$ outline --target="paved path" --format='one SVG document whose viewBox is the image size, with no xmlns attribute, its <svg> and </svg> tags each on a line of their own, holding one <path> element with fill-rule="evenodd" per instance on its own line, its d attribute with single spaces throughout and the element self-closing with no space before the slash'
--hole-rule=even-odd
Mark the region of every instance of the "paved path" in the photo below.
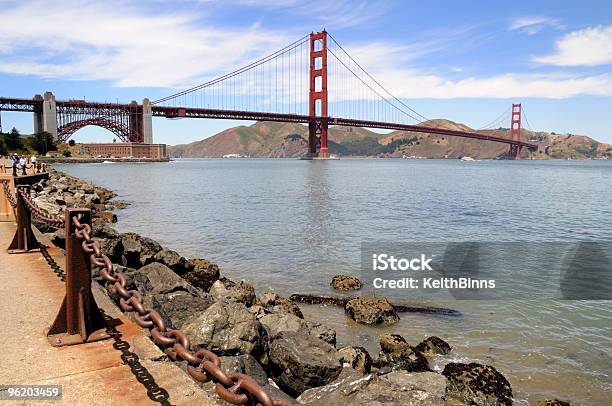
<svg viewBox="0 0 612 406">
<path fill-rule="evenodd" d="M 118 322 L 119 338 L 80 345 L 56 348 L 49 345 L 44 332 L 54 319 L 65 294 L 65 285 L 51 268 L 42 253 L 8 255 L 6 250 L 14 234 L 15 224 L 8 222 L 0 222 L 0 384 L 62 384 L 63 401 L 31 402 L 0 401 L 5 404 L 25 404 L 108 405 L 129 404 L 218 405 L 218 401 L 206 392 L 197 387 L 189 376 L 172 363 L 164 361 L 164 354 L 145 336 L 140 328 L 123 315 L 103 292 L 94 284 L 94 295 L 100 308 Z M 63 252 L 56 248 L 48 248 L 49 255 L 63 270 L 64 266 Z M 137 362 L 130 366 L 122 361 L 122 356 L 137 357 Z M 159 394 L 159 402 L 152 401 L 154 394 Z"/>
</svg>

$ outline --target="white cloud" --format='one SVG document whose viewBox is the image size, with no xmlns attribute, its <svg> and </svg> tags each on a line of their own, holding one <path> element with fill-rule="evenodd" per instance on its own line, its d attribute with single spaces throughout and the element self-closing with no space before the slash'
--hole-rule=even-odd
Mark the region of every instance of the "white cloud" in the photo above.
<svg viewBox="0 0 612 406">
<path fill-rule="evenodd" d="M 202 71 L 212 75 L 225 73 L 258 57 L 264 52 L 280 48 L 295 39 L 288 34 L 269 31 L 256 26 L 230 30 L 199 22 L 203 16 L 180 14 L 148 15 L 142 10 L 115 2 L 84 2 L 76 1 L 69 4 L 56 2 L 33 2 L 15 3 L 14 7 L 4 6 L 0 11 L 0 72 L 67 79 L 108 80 L 118 87 L 145 86 L 178 87 L 202 82 Z"/>
<path fill-rule="evenodd" d="M 546 56 L 534 57 L 533 60 L 540 63 L 561 66 L 594 66 L 612 63 L 612 26 L 596 26 L 572 32 L 564 36 L 555 44 L 556 52 Z"/>
<path fill-rule="evenodd" d="M 510 30 L 518 30 L 525 33 L 529 35 L 533 35 L 541 31 L 546 26 L 552 27 L 558 29 L 563 29 L 564 27 L 558 19 L 548 17 L 538 16 L 524 16 L 515 19 L 511 21 L 510 26 Z"/>
</svg>

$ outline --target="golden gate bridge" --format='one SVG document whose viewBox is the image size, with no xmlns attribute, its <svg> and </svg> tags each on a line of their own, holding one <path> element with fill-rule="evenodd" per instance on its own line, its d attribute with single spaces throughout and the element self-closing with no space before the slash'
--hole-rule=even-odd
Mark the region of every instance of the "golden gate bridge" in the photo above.
<svg viewBox="0 0 612 406">
<path fill-rule="evenodd" d="M 179 118 L 199 118 L 306 123 L 309 129 L 308 156 L 315 158 L 329 158 L 328 137 L 328 126 L 366 127 L 453 136 L 508 144 L 508 158 L 519 159 L 522 149 L 537 150 L 537 144 L 521 139 L 521 124 L 524 113 L 521 104 L 515 104 L 481 130 L 494 129 L 510 116 L 510 130 L 508 136 L 501 136 L 491 131 L 462 131 L 437 127 L 426 117 L 416 111 L 390 92 L 345 50 L 332 35 L 324 31 L 307 35 L 279 50 L 232 72 L 154 101 L 144 99 L 141 105 L 134 101 L 128 104 L 91 102 L 83 100 L 58 100 L 49 92 L 31 99 L 0 97 L 0 111 L 22 111 L 34 113 L 34 132 L 48 131 L 59 141 L 65 142 L 79 129 L 91 125 L 106 128 L 125 142 L 152 143 L 152 117 Z"/>
</svg>

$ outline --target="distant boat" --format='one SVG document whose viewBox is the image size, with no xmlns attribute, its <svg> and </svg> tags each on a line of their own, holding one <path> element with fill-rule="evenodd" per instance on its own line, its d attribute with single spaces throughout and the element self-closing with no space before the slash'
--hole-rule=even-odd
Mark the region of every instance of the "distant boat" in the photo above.
<svg viewBox="0 0 612 406">
<path fill-rule="evenodd" d="M 473 161 L 477 161 L 473 158 L 468 156 L 465 156 L 461 158 L 461 161 L 466 161 L 470 162 Z"/>
</svg>

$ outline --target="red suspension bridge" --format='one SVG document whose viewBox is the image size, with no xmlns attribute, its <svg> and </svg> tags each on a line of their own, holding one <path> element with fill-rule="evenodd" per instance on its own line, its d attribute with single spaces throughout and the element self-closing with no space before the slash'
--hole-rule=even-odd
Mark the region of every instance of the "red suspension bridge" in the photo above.
<svg viewBox="0 0 612 406">
<path fill-rule="evenodd" d="M 496 135 L 491 132 L 468 132 L 435 127 L 427 118 L 396 97 L 371 75 L 326 31 L 308 35 L 281 49 L 244 67 L 196 86 L 151 102 L 147 98 L 140 104 L 96 103 L 83 100 L 56 101 L 51 93 L 29 99 L 0 98 L 0 110 L 34 112 L 34 132 L 47 131 L 64 143 L 79 129 L 89 125 L 99 126 L 108 129 L 125 142 L 152 143 L 152 117 L 179 118 L 204 118 L 304 123 L 309 127 L 309 156 L 324 158 L 329 156 L 328 139 L 328 128 L 333 125 L 398 130 L 461 137 L 508 144 L 510 158 L 519 158 L 522 149 L 536 150 L 538 145 L 521 139 L 521 120 L 524 115 L 521 104 L 513 104 L 509 111 L 510 131 L 507 137 Z M 507 111 L 483 129 L 494 129 L 506 120 Z"/>
</svg>

